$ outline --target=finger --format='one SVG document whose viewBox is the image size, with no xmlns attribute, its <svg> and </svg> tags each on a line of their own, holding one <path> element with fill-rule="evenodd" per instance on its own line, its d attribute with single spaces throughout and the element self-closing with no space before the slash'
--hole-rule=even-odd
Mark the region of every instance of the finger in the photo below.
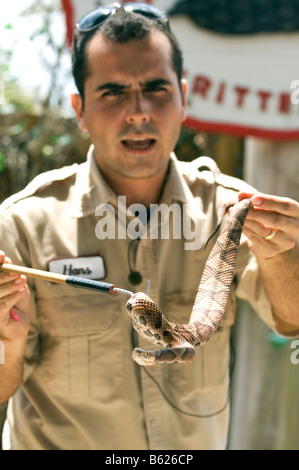
<svg viewBox="0 0 299 470">
<path fill-rule="evenodd" d="M 26 285 L 24 289 L 25 290 L 19 290 L 8 295 L 0 299 L 0 323 L 3 322 L 9 313 L 11 309 L 13 309 L 15 305 L 17 305 L 28 292 L 28 286 Z"/>
<path fill-rule="evenodd" d="M 250 236 L 252 240 L 252 234 L 260 238 L 262 242 L 269 244 L 270 242 L 279 247 L 281 251 L 291 250 L 294 246 L 298 237 L 297 229 L 287 223 L 284 223 L 280 225 L 276 222 L 272 224 L 266 225 L 260 223 L 254 220 L 248 219 L 244 225 L 244 233 L 246 236 L 246 229 L 250 231 Z M 275 233 L 269 240 L 269 236 L 273 231 L 274 228 L 276 231 Z"/>
<path fill-rule="evenodd" d="M 0 278 L 0 297 L 2 291 L 3 293 L 3 289 L 7 288 L 9 284 L 15 285 L 13 284 L 19 285 L 24 284 L 28 281 L 27 280 L 26 276 L 12 273 L 1 273 Z"/>
<path fill-rule="evenodd" d="M 21 277 L 18 273 L 6 272 L 2 272 L 0 269 L 0 285 L 4 283 L 9 282 L 13 279 L 18 279 L 16 278 Z M 1 249 L 0 252 L 0 268 L 3 263 L 8 264 L 12 264 L 12 260 L 8 257 L 5 254 Z"/>
<path fill-rule="evenodd" d="M 264 236 L 266 228 L 258 224 L 252 223 L 247 223 L 246 227 L 244 226 L 243 232 L 246 236 L 248 240 L 248 244 L 250 249 L 252 250 L 254 254 L 263 258 L 270 258 L 292 249 L 293 249 L 296 244 L 296 240 L 287 233 L 277 230 L 274 235 L 271 239 L 266 239 L 270 234 L 272 230 L 268 228 L 267 235 Z"/>
<path fill-rule="evenodd" d="M 248 245 L 255 255 L 260 256 L 264 258 L 269 258 L 273 257 L 277 255 L 283 251 L 280 246 L 280 244 L 274 241 L 277 233 L 273 239 L 268 241 L 261 237 L 254 231 L 248 228 L 244 229 L 244 233 L 248 240 Z"/>
<path fill-rule="evenodd" d="M 295 218 L 299 218 L 299 203 L 292 199 L 285 197 L 281 197 L 270 195 L 266 195 L 261 193 L 257 193 L 252 198 L 253 207 L 257 207 L 266 211 L 271 211 L 276 212 L 280 214 Z"/>
<path fill-rule="evenodd" d="M 12 262 L 10 258 L 6 256 L 4 252 L 1 249 L 0 252 L 0 264 L 7 263 L 12 264 Z"/>
<path fill-rule="evenodd" d="M 256 193 L 246 192 L 241 192 L 239 193 L 238 194 L 238 199 L 240 200 L 247 199 L 251 199 L 254 194 Z"/>
<path fill-rule="evenodd" d="M 246 229 L 250 230 L 250 233 L 252 233 L 261 238 L 265 240 L 271 233 L 273 229 L 271 226 L 268 226 L 260 223 L 253 220 L 248 219 L 244 225 L 244 234 Z M 277 230 L 275 234 L 275 243 L 276 241 L 277 243 L 280 238 L 282 233 L 280 230 L 276 229 Z M 274 241 L 274 237 L 270 240 Z"/>
<path fill-rule="evenodd" d="M 22 279 L 19 278 L 11 282 L 10 282 L 0 285 L 0 300 L 2 300 L 6 297 L 14 293 L 23 293 L 28 287 L 26 283 L 26 279 L 25 276 L 22 276 Z"/>
<path fill-rule="evenodd" d="M 0 300 L 0 334 L 3 338 L 8 339 L 14 339 L 26 336 L 28 333 L 30 325 L 29 317 L 23 309 L 19 308 L 19 306 L 27 296 L 29 299 L 29 290 L 22 293 L 15 293 L 8 296 L 4 299 Z"/>
<path fill-rule="evenodd" d="M 0 269 L 0 284 L 3 283 L 8 282 L 12 280 L 12 278 L 16 278 L 19 276 L 14 274 L 16 273 L 3 273 Z M 11 264 L 13 264 L 12 263 L 11 259 L 7 257 L 3 251 L 0 251 L 0 268 L 3 263 Z"/>
<path fill-rule="evenodd" d="M 0 271 L 0 286 L 3 285 L 4 285 L 13 281 L 15 281 L 22 276 L 18 275 L 20 274 L 10 273 L 1 273 Z M 24 277 L 23 275 L 22 277 Z"/>
<path fill-rule="evenodd" d="M 250 209 L 247 216 L 246 223 L 254 222 L 259 224 L 263 226 L 260 230 L 261 230 L 261 236 L 267 236 L 270 232 L 273 227 L 285 233 L 287 237 L 295 239 L 299 237 L 299 215 L 298 218 L 288 215 L 258 208 L 253 208 L 255 209 Z"/>
</svg>

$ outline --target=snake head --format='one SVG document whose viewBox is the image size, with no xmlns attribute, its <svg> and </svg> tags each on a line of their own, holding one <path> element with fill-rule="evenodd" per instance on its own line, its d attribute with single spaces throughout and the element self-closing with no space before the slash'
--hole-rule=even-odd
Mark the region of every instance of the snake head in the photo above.
<svg viewBox="0 0 299 470">
<path fill-rule="evenodd" d="M 138 292 L 134 294 L 133 294 L 127 302 L 126 304 L 126 308 L 128 313 L 132 318 L 133 320 L 138 321 L 140 316 L 145 311 L 152 312 L 157 311 L 158 307 L 157 306 L 151 298 L 146 294 L 142 292 Z"/>
<path fill-rule="evenodd" d="M 168 324 L 167 320 L 155 302 L 146 294 L 142 292 L 139 292 L 132 295 L 130 299 L 128 300 L 126 305 L 127 311 L 130 316 L 134 322 L 149 328 L 154 332 L 162 327 L 163 324 Z"/>
<path fill-rule="evenodd" d="M 149 341 L 160 346 L 170 348 L 178 345 L 181 341 L 181 336 L 174 330 L 173 325 L 175 324 L 170 323 L 156 304 L 148 295 L 141 292 L 132 295 L 132 297 L 128 300 L 126 305 L 127 311 L 133 322 L 133 326 L 140 336 Z"/>
</svg>

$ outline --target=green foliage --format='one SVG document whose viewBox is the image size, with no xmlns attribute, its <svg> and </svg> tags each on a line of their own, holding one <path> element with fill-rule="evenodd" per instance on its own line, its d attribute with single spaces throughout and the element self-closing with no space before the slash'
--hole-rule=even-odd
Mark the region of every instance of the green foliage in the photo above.
<svg viewBox="0 0 299 470">
<path fill-rule="evenodd" d="M 70 55 L 69 51 L 65 46 L 65 37 L 57 34 L 57 23 L 62 16 L 61 5 L 59 1 L 47 0 L 43 1 L 35 0 L 28 6 L 28 2 L 23 2 L 26 8 L 23 12 L 24 21 L 32 20 L 33 29 L 30 36 L 30 40 L 34 46 L 30 54 L 37 54 L 44 69 L 49 77 L 47 86 L 43 85 L 43 94 L 33 89 L 25 89 L 18 77 L 14 76 L 11 69 L 11 63 L 17 43 L 13 38 L 15 25 L 8 22 L 1 32 L 10 35 L 11 47 L 0 45 L 0 186 L 0 202 L 13 193 L 23 188 L 33 177 L 42 172 L 85 160 L 89 142 L 88 138 L 80 133 L 75 118 L 64 118 L 63 97 L 65 80 L 65 74 L 70 75 L 70 69 L 63 73 L 63 63 L 64 55 Z M 30 55 L 28 55 L 28 63 L 30 68 Z"/>
<path fill-rule="evenodd" d="M 3 153 L 1 151 L 0 154 L 0 172 L 1 172 L 6 168 L 5 157 Z"/>
</svg>

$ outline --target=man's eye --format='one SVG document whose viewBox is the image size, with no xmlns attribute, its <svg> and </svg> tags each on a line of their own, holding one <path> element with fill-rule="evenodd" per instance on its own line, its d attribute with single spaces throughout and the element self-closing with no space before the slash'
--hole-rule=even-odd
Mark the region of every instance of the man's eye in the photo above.
<svg viewBox="0 0 299 470">
<path fill-rule="evenodd" d="M 123 90 L 119 88 L 114 88 L 116 89 L 111 89 L 106 91 L 106 92 L 103 93 L 103 96 L 105 96 L 109 97 L 121 95 L 123 92 Z"/>
</svg>

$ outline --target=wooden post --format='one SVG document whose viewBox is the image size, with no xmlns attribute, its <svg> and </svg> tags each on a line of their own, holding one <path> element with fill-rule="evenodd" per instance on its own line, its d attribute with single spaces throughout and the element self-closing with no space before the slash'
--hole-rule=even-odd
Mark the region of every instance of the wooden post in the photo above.
<svg viewBox="0 0 299 470">
<path fill-rule="evenodd" d="M 292 340 L 286 340 L 272 333 L 253 312 L 250 306 L 243 302 L 239 306 L 238 319 L 233 336 L 235 340 L 236 354 L 236 364 L 232 387 L 231 428 L 228 448 L 235 450 L 299 450 L 299 364 L 293 364 L 291 360 L 292 348 Z M 260 139 L 248 138 L 245 144 L 245 168 L 244 179 L 261 192 L 289 197 L 299 200 L 299 141 L 281 142 Z"/>
</svg>

